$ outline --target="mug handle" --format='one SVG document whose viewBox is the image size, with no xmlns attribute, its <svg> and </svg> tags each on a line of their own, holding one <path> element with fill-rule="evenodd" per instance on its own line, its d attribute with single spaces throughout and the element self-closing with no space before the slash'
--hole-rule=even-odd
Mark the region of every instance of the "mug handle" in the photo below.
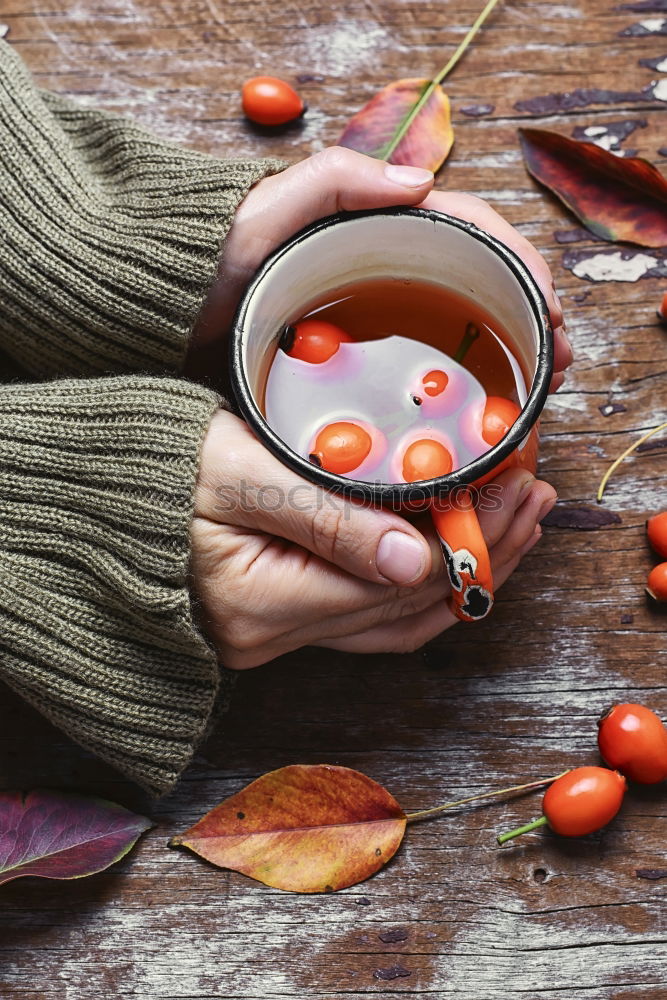
<svg viewBox="0 0 667 1000">
<path fill-rule="evenodd" d="M 494 604 L 493 580 L 488 549 L 481 530 L 470 491 L 466 489 L 457 489 L 455 507 L 447 499 L 434 501 L 431 507 L 432 519 L 439 538 L 452 590 L 448 603 L 453 613 L 462 621 L 472 622 L 480 620 L 487 616 Z"/>
</svg>

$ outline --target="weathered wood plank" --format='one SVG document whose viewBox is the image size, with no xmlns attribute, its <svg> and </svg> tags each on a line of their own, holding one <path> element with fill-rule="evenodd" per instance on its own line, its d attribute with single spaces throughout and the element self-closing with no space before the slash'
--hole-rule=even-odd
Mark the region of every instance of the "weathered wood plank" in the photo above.
<svg viewBox="0 0 667 1000">
<path fill-rule="evenodd" d="M 299 897 L 270 890 L 166 848 L 167 839 L 258 774 L 286 763 L 327 761 L 357 767 L 385 784 L 409 810 L 595 762 L 596 717 L 614 700 L 641 700 L 667 715 L 665 613 L 647 605 L 642 586 L 652 559 L 644 539 L 644 517 L 666 505 L 664 447 L 635 456 L 611 480 L 605 503 L 622 521 L 592 533 L 550 528 L 502 593 L 492 620 L 469 629 L 459 626 L 414 655 L 359 657 L 306 649 L 241 677 L 232 710 L 200 753 L 175 793 L 157 804 L 62 736 L 10 693 L 3 690 L 0 733 L 0 786 L 64 786 L 102 794 L 153 815 L 160 824 L 113 871 L 63 885 L 24 879 L 4 887 L 0 915 L 0 993 L 11 1000 L 89 1000 L 100 995 L 159 1000 L 275 1000 L 415 996 L 491 1000 L 515 996 L 545 1000 L 664 1000 L 667 977 L 666 878 L 639 878 L 637 870 L 665 871 L 665 788 L 632 790 L 616 823 L 597 835 L 569 842 L 538 832 L 501 851 L 494 835 L 538 813 L 540 796 L 519 797 L 412 826 L 395 860 L 371 882 L 332 896 Z M 485 196 L 544 252 L 552 267 L 578 357 L 562 392 L 550 401 L 543 419 L 542 472 L 568 504 L 591 503 L 608 462 L 667 411 L 666 335 L 653 316 L 666 281 L 589 282 L 562 264 L 572 249 L 594 255 L 609 248 L 573 233 L 578 224 L 524 173 L 515 133 L 523 121 L 572 132 L 627 121 L 638 125 L 619 145 L 664 165 L 666 76 L 656 67 L 667 52 L 660 0 L 639 10 L 582 0 L 573 4 L 519 3 L 500 7 L 446 86 L 452 100 L 457 142 L 437 186 Z M 348 117 L 384 82 L 402 75 L 426 75 L 441 66 L 478 12 L 479 4 L 397 0 L 321 5 L 270 0 L 114 0 L 93 4 L 79 0 L 7 0 L 0 19 L 43 87 L 131 115 L 163 135 L 221 155 L 280 155 L 294 160 L 335 141 Z M 272 136 L 245 124 L 237 102 L 240 82 L 260 71 L 296 81 L 311 109 L 302 124 Z M 483 103 L 494 108 L 479 118 L 463 112 Z M 598 408 L 611 401 L 626 408 L 605 417 Z"/>
</svg>

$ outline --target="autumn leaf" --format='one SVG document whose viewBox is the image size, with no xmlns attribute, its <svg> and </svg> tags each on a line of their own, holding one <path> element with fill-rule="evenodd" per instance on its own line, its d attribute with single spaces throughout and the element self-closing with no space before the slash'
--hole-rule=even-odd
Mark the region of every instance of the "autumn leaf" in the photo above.
<svg viewBox="0 0 667 1000">
<path fill-rule="evenodd" d="M 388 862 L 400 846 L 407 823 L 430 818 L 470 802 L 543 787 L 563 775 L 478 794 L 412 813 L 404 813 L 394 798 L 376 782 L 356 770 L 333 765 L 290 765 L 265 774 L 212 810 L 185 833 L 169 840 L 170 847 L 186 847 L 217 866 L 238 871 L 272 887 L 303 893 L 328 892 L 348 887 L 368 878 Z"/>
<path fill-rule="evenodd" d="M 454 141 L 449 100 L 440 85 L 458 62 L 474 37 L 499 0 L 488 0 L 484 8 L 450 59 L 433 79 L 407 78 L 390 83 L 372 98 L 351 120 L 338 140 L 338 144 L 392 163 L 421 167 L 436 172 L 448 156 Z"/>
<path fill-rule="evenodd" d="M 24 795 L 20 792 L 0 791 L 0 885 L 23 876 L 36 876 L 53 879 L 72 879 L 90 875 L 105 869 L 125 855 L 143 832 L 153 825 L 149 819 L 139 816 L 112 802 L 71 793 L 37 790 Z"/>
<path fill-rule="evenodd" d="M 576 141 L 549 130 L 527 128 L 518 130 L 524 159 L 530 174 L 557 195 L 592 232 L 603 239 L 611 242 L 624 241 L 646 247 L 661 247 L 667 244 L 667 182 L 660 172 L 646 160 L 635 157 L 619 157 L 592 143 Z"/>
<path fill-rule="evenodd" d="M 170 840 L 169 846 L 185 846 L 216 865 L 238 871 L 272 887 L 306 893 L 338 890 L 365 880 L 388 862 L 400 845 L 406 828 L 406 817 L 395 799 L 375 781 L 352 769 L 327 765 L 290 765 L 268 773 L 216 807 L 185 833 Z"/>
<path fill-rule="evenodd" d="M 405 164 L 437 171 L 447 157 L 454 141 L 449 100 L 439 85 L 432 88 L 423 105 L 405 129 L 405 124 L 417 104 L 431 84 L 429 79 L 401 79 L 386 86 L 358 113 L 352 118 L 339 140 L 338 144 L 396 164 Z"/>
</svg>

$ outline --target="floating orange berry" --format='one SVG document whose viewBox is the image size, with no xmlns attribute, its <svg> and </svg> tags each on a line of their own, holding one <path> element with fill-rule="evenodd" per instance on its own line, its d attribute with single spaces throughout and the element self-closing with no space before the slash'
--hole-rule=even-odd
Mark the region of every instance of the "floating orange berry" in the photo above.
<svg viewBox="0 0 667 1000">
<path fill-rule="evenodd" d="M 313 449 L 309 456 L 310 461 L 330 472 L 341 475 L 348 473 L 359 467 L 371 451 L 372 439 L 369 433 L 358 424 L 350 421 L 340 421 L 327 425 L 317 435 Z"/>
<path fill-rule="evenodd" d="M 491 446 L 498 444 L 507 433 L 518 417 L 521 411 L 518 405 L 512 401 L 503 397 L 489 396 L 486 403 L 483 418 L 482 437 Z"/>
<path fill-rule="evenodd" d="M 446 475 L 452 471 L 453 465 L 452 455 L 442 443 L 433 439 L 420 439 L 410 444 L 404 455 L 403 462 L 403 476 L 406 482 L 415 482 L 423 480 L 427 480 Z"/>
<path fill-rule="evenodd" d="M 656 552 L 664 558 L 667 558 L 667 510 L 650 518 L 647 522 L 647 535 L 650 543 Z"/>
<path fill-rule="evenodd" d="M 446 388 L 449 381 L 448 375 L 444 372 L 440 370 L 432 370 L 423 376 L 422 381 L 422 385 L 425 393 L 432 397 L 440 395 Z"/>
<path fill-rule="evenodd" d="M 287 326 L 282 334 L 279 345 L 289 356 L 314 364 L 322 363 L 330 359 L 337 351 L 342 342 L 351 342 L 352 338 L 341 328 L 329 322 L 313 319 L 306 319 L 292 326 Z"/>
<path fill-rule="evenodd" d="M 261 76 L 247 80 L 242 86 L 242 105 L 245 115 L 257 124 L 273 126 L 285 124 L 300 116 L 305 110 L 304 102 L 288 83 L 277 78 L 268 76 Z"/>
</svg>

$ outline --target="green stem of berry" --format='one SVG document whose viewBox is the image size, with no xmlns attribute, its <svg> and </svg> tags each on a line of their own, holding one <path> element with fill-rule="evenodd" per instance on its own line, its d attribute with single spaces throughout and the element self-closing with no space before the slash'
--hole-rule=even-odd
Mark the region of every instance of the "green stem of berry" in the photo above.
<svg viewBox="0 0 667 1000">
<path fill-rule="evenodd" d="M 488 0 L 486 5 L 463 40 L 447 63 L 433 79 L 426 84 L 418 100 L 402 122 L 400 127 L 390 142 L 375 155 L 380 159 L 390 161 L 391 156 L 395 151 L 419 113 L 428 102 L 434 90 L 452 70 L 464 53 L 477 32 L 498 2 L 498 0 Z"/>
<path fill-rule="evenodd" d="M 498 836 L 497 841 L 499 845 L 502 845 L 508 841 L 524 833 L 531 831 L 548 823 L 546 816 L 543 815 L 529 823 L 524 825 L 504 834 Z"/>
<path fill-rule="evenodd" d="M 552 783 L 570 772 L 566 771 L 558 775 L 542 780 L 514 786 L 496 791 L 488 792 L 476 795 L 452 802 L 433 808 L 407 814 L 406 818 L 408 822 L 419 820 L 435 815 L 458 806 L 483 799 L 495 797 L 519 791 L 525 791 L 539 788 Z"/>
<path fill-rule="evenodd" d="M 471 322 L 467 324 L 465 331 L 458 348 L 454 356 L 454 360 L 459 363 L 462 363 L 469 350 L 472 345 L 480 336 L 480 330 L 476 325 Z"/>
</svg>

